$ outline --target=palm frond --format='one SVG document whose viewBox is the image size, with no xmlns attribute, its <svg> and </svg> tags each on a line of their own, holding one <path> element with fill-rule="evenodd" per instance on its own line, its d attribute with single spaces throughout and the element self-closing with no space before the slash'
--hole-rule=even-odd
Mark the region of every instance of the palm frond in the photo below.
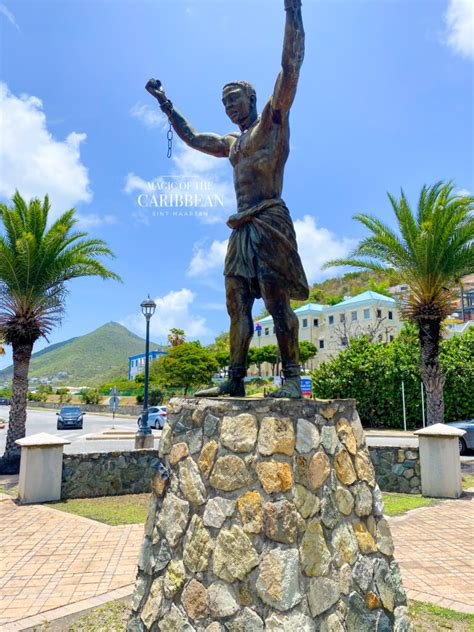
<svg viewBox="0 0 474 632">
<path fill-rule="evenodd" d="M 47 223 L 51 205 L 47 196 L 43 200 L 33 199 L 27 204 L 17 191 L 12 200 L 12 206 L 0 205 L 0 218 L 4 228 L 4 234 L 0 236 L 0 330 L 6 342 L 23 339 L 33 342 L 40 336 L 46 336 L 62 316 L 67 292 L 66 281 L 83 276 L 99 276 L 104 279 L 121 280 L 119 276 L 105 266 L 100 259 L 114 257 L 113 253 L 103 240 L 89 238 L 87 233 L 74 231 L 74 227 L 77 222 L 74 209 L 68 210 L 48 227 Z"/>
</svg>

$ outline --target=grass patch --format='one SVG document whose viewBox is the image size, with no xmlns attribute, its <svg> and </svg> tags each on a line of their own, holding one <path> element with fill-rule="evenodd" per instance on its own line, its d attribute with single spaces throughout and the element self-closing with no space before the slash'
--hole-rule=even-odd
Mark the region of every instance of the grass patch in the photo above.
<svg viewBox="0 0 474 632">
<path fill-rule="evenodd" d="M 474 475 L 470 474 L 462 474 L 462 487 L 464 491 L 465 491 L 471 488 L 474 488 Z"/>
<path fill-rule="evenodd" d="M 415 632 L 444 632 L 447 630 L 454 632 L 474 632 L 474 615 L 462 613 L 430 604 L 418 602 L 410 602 L 409 607 L 409 611 Z"/>
<path fill-rule="evenodd" d="M 130 599 L 113 602 L 109 602 L 100 607 L 94 609 L 84 616 L 72 624 L 67 628 L 69 632 L 121 632 L 125 630 L 128 619 L 130 615 Z"/>
<path fill-rule="evenodd" d="M 383 492 L 384 507 L 385 507 L 384 513 L 388 516 L 399 516 L 409 511 L 420 507 L 431 506 L 438 502 L 436 499 L 426 498 L 420 495 Z"/>
<path fill-rule="evenodd" d="M 1 486 L 0 484 L 0 494 L 5 494 L 13 497 L 17 497 L 17 493 L 18 489 L 17 486 L 12 487 L 6 486 Z"/>
<path fill-rule="evenodd" d="M 131 597 L 122 600 L 110 602 L 91 610 L 86 614 L 77 618 L 64 627 L 64 621 L 51 622 L 35 629 L 39 632 L 57 632 L 66 629 L 70 632 L 124 632 L 130 612 Z M 417 602 L 409 602 L 409 609 L 410 616 L 415 632 L 445 632 L 449 630 L 453 632 L 474 632 L 474 615 L 461 613 L 429 604 Z"/>
<path fill-rule="evenodd" d="M 82 499 L 70 499 L 66 501 L 47 503 L 51 508 L 92 519 L 112 526 L 128 524 L 140 524 L 145 522 L 147 514 L 147 510 L 150 494 L 135 494 L 133 495 L 113 496 Z"/>
</svg>

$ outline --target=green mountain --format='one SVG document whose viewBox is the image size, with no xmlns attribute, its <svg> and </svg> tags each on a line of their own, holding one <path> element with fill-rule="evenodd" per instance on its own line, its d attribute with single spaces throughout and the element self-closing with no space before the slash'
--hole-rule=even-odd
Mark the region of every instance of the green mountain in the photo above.
<svg viewBox="0 0 474 632">
<path fill-rule="evenodd" d="M 88 334 L 70 339 L 60 343 L 53 344 L 38 352 L 33 354 L 30 366 L 29 378 L 56 378 L 65 383 L 78 386 L 84 385 L 93 386 L 100 384 L 119 373 L 125 375 L 128 370 L 128 356 L 143 353 L 145 348 L 145 341 L 118 323 L 110 322 Z M 0 381 L 11 379 L 12 374 L 12 365 L 0 371 Z M 150 348 L 154 349 L 161 348 L 158 344 L 151 343 Z"/>
</svg>

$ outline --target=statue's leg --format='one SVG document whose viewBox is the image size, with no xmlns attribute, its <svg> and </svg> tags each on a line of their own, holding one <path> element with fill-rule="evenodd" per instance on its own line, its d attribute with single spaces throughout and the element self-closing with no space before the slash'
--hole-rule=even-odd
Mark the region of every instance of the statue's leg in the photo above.
<svg viewBox="0 0 474 632">
<path fill-rule="evenodd" d="M 300 379 L 299 350 L 298 341 L 299 321 L 291 308 L 289 295 L 283 283 L 272 280 L 261 280 L 260 285 L 262 295 L 267 309 L 273 318 L 285 379 L 285 384 L 278 390 L 269 394 L 272 397 L 302 398 Z"/>
<path fill-rule="evenodd" d="M 242 277 L 225 276 L 227 310 L 230 317 L 230 354 L 229 379 L 217 387 L 201 390 L 194 394 L 199 397 L 208 397 L 228 395 L 241 397 L 245 396 L 244 379 L 246 372 L 246 363 L 248 350 L 253 333 L 252 309 L 254 298 L 249 280 Z"/>
<path fill-rule="evenodd" d="M 225 283 L 226 287 L 226 304 L 228 313 L 230 317 L 230 368 L 246 368 L 247 356 L 249 347 L 253 334 L 253 329 L 252 308 L 254 301 L 254 297 L 251 290 L 250 281 L 242 277 L 236 277 L 228 276 Z"/>
</svg>

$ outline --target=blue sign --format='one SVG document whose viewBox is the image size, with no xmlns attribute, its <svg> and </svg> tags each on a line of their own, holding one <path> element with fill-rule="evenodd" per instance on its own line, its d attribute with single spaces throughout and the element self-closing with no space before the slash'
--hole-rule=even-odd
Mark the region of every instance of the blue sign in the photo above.
<svg viewBox="0 0 474 632">
<path fill-rule="evenodd" d="M 307 376 L 305 376 L 300 378 L 301 382 L 301 386 L 302 394 L 305 396 L 311 396 L 312 392 L 312 382 L 311 377 Z"/>
<path fill-rule="evenodd" d="M 260 332 L 262 328 L 262 326 L 258 323 L 256 323 L 255 330 L 258 332 Z"/>
</svg>

